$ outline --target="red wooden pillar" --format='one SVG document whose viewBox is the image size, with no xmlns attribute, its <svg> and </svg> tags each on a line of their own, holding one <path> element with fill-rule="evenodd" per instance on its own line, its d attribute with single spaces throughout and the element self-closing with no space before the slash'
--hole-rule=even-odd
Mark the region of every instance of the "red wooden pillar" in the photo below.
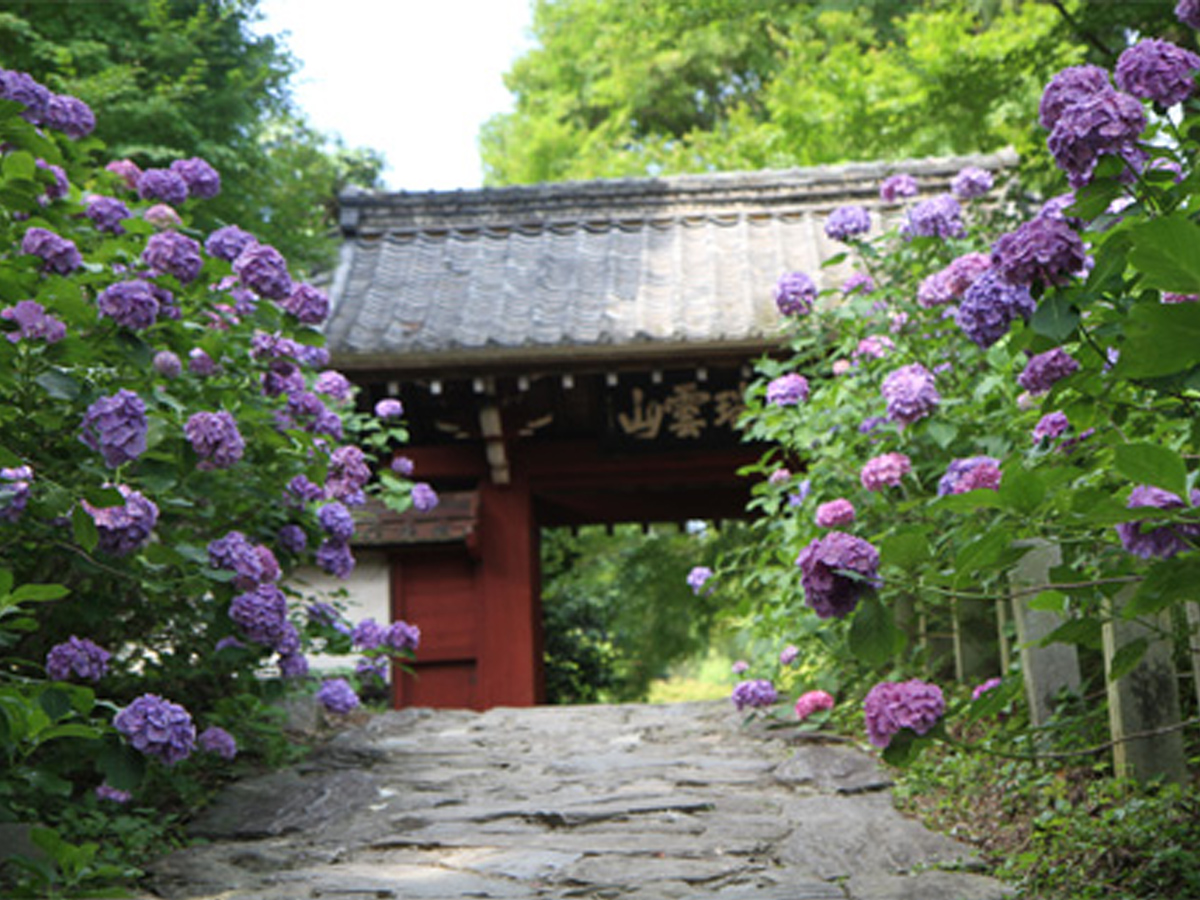
<svg viewBox="0 0 1200 900">
<path fill-rule="evenodd" d="M 538 531 L 528 479 L 518 463 L 508 485 L 496 485 L 487 480 L 480 486 L 479 565 L 478 582 L 482 606 L 477 694 L 482 707 L 535 705 L 544 699 L 542 652 Z"/>
</svg>

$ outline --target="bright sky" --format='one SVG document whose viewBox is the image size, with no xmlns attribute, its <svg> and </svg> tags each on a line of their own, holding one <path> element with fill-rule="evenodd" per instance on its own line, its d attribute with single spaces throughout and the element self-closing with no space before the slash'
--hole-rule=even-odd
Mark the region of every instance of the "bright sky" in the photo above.
<svg viewBox="0 0 1200 900">
<path fill-rule="evenodd" d="M 531 0 L 260 0 L 265 19 L 258 27 L 261 33 L 283 34 L 287 46 L 303 66 L 293 82 L 295 99 L 318 130 L 340 134 L 349 147 L 363 146 L 382 151 L 388 164 L 383 176 L 388 188 L 396 190 L 439 190 L 479 187 L 482 175 L 476 140 L 481 124 L 494 113 L 511 110 L 512 100 L 501 77 L 530 44 Z"/>
</svg>

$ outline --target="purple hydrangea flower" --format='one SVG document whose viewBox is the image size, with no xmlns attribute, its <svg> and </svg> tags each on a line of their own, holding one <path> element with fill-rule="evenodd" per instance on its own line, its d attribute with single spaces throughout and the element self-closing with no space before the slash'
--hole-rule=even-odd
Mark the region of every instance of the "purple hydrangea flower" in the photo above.
<svg viewBox="0 0 1200 900">
<path fill-rule="evenodd" d="M 779 660 L 780 666 L 790 666 L 798 659 L 799 653 L 799 648 L 794 645 L 787 645 L 780 653 Z"/>
<path fill-rule="evenodd" d="M 156 204 L 143 211 L 141 218 L 158 228 L 163 229 L 175 228 L 183 224 L 182 218 L 171 206 L 164 204 Z"/>
<path fill-rule="evenodd" d="M 1039 121 L 1046 130 L 1053 130 L 1065 110 L 1098 94 L 1112 90 L 1107 71 L 1097 66 L 1088 64 L 1066 68 L 1055 75 L 1045 88 L 1039 106 Z"/>
<path fill-rule="evenodd" d="M 1027 286 L 1013 284 L 1005 280 L 995 268 L 982 274 L 965 292 L 961 302 L 955 311 L 955 321 L 965 334 L 980 347 L 985 348 L 995 343 L 1008 332 L 1013 321 L 1019 318 L 1028 320 L 1036 308 L 1036 303 Z"/>
<path fill-rule="evenodd" d="M 81 501 L 83 507 L 93 520 L 98 530 L 99 540 L 98 546 L 102 552 L 115 556 L 124 556 L 143 546 L 148 540 L 157 522 L 159 511 L 155 503 L 139 492 L 124 485 L 116 487 L 126 501 L 120 506 L 97 508 L 85 501 Z"/>
<path fill-rule="evenodd" d="M 215 539 L 208 544 L 207 552 L 210 565 L 215 568 L 233 572 L 237 576 L 236 583 L 245 588 L 271 581 L 279 577 L 278 564 L 267 548 L 254 544 L 240 531 L 234 530 L 219 539 Z"/>
<path fill-rule="evenodd" d="M 375 415 L 381 419 L 391 419 L 400 418 L 403 414 L 403 407 L 400 400 L 393 398 L 385 398 L 377 402 L 374 408 Z"/>
<path fill-rule="evenodd" d="M 362 620 L 354 626 L 351 635 L 353 646 L 363 650 L 372 650 L 377 649 L 382 645 L 386 632 L 385 628 L 373 618 L 368 618 Z"/>
<path fill-rule="evenodd" d="M 208 377 L 214 375 L 217 370 L 217 366 L 215 362 L 206 351 L 197 347 L 188 352 L 188 367 L 190 372 L 201 377 Z"/>
<path fill-rule="evenodd" d="M 695 595 L 699 595 L 707 582 L 713 577 L 714 573 L 710 567 L 704 566 L 695 566 L 689 572 L 686 579 L 686 583 L 692 590 Z"/>
<path fill-rule="evenodd" d="M 843 295 L 849 296 L 857 292 L 864 294 L 872 293 L 876 288 L 876 284 L 873 278 L 869 274 L 860 272 L 854 272 L 846 279 L 841 288 Z"/>
<path fill-rule="evenodd" d="M 918 287 L 917 300 L 919 304 L 927 308 L 950 303 L 962 296 L 967 289 L 991 267 L 991 259 L 989 255 L 976 252 L 971 252 L 959 256 L 944 268 L 925 278 Z"/>
<path fill-rule="evenodd" d="M 329 314 L 330 302 L 326 293 L 306 283 L 299 283 L 295 287 L 281 303 L 281 307 L 296 317 L 301 323 L 313 325 L 321 324 Z"/>
<path fill-rule="evenodd" d="M 887 404 L 887 418 L 903 427 L 930 415 L 941 399 L 936 388 L 933 375 L 918 362 L 894 370 L 884 379 L 881 390 Z"/>
<path fill-rule="evenodd" d="M 899 173 L 887 177 L 881 182 L 879 192 L 881 199 L 887 202 L 891 203 L 903 198 L 915 197 L 919 191 L 917 181 L 913 176 L 906 173 Z"/>
<path fill-rule="evenodd" d="M 865 207 L 848 205 L 837 208 L 829 216 L 825 225 L 825 234 L 831 239 L 844 242 L 865 234 L 871 229 L 871 219 L 869 211 Z"/>
<path fill-rule="evenodd" d="M 217 726 L 211 726 L 199 734 L 197 743 L 203 751 L 215 754 L 227 761 L 234 759 L 238 751 L 236 739 L 227 731 Z"/>
<path fill-rule="evenodd" d="M 167 169 L 153 168 L 142 171 L 137 180 L 137 189 L 139 197 L 144 200 L 161 201 L 168 204 L 175 205 L 183 203 L 188 198 L 188 185 L 178 173 Z"/>
<path fill-rule="evenodd" d="M 86 216 L 94 222 L 97 229 L 101 231 L 119 235 L 124 233 L 125 229 L 120 223 L 124 220 L 132 217 L 132 213 L 124 203 L 114 198 L 103 196 L 94 196 L 89 199 L 85 212 Z"/>
<path fill-rule="evenodd" d="M 126 389 L 120 389 L 116 394 L 98 399 L 90 405 L 83 419 L 80 440 L 92 450 L 100 452 L 109 467 L 116 468 L 127 462 L 134 460 L 146 450 L 147 423 L 144 403 L 137 394 Z"/>
<path fill-rule="evenodd" d="M 297 524 L 288 524 L 281 527 L 278 534 L 278 544 L 285 550 L 295 555 L 301 555 L 307 548 L 307 533 Z"/>
<path fill-rule="evenodd" d="M 318 511 L 318 521 L 322 529 L 333 538 L 342 541 L 348 541 L 353 536 L 355 524 L 350 512 L 343 504 L 337 501 L 333 501 L 321 507 Z"/>
<path fill-rule="evenodd" d="M 13 306 L 0 310 L 0 318 L 17 324 L 19 330 L 6 334 L 7 339 L 13 343 L 23 340 L 44 339 L 47 344 L 52 344 L 64 338 L 66 334 L 66 325 L 53 316 L 47 314 L 40 303 L 30 300 L 21 300 Z"/>
<path fill-rule="evenodd" d="M 965 236 L 966 230 L 961 218 L 962 213 L 961 206 L 955 198 L 948 194 L 942 194 L 918 203 L 908 210 L 907 217 L 900 230 L 902 236 L 909 239 L 916 237 L 960 238 Z"/>
<path fill-rule="evenodd" d="M 325 680 L 316 695 L 318 701 L 329 712 L 341 715 L 347 714 L 359 706 L 360 701 L 350 684 L 343 678 Z"/>
<path fill-rule="evenodd" d="M 227 636 L 218 640 L 214 646 L 214 651 L 219 652 L 226 649 L 243 649 L 247 646 L 236 637 L 231 636 Z"/>
<path fill-rule="evenodd" d="M 309 661 L 301 652 L 283 653 L 278 660 L 278 664 L 281 675 L 285 678 L 290 679 L 305 678 L 309 672 Z"/>
<path fill-rule="evenodd" d="M 22 253 L 39 257 L 44 263 L 43 268 L 48 271 L 64 275 L 74 271 L 82 265 L 82 258 L 75 244 L 70 240 L 64 238 L 46 229 L 38 227 L 31 227 L 25 233 L 22 239 L 21 249 Z"/>
<path fill-rule="evenodd" d="M 978 167 L 968 166 L 959 171 L 951 182 L 951 191 L 954 196 L 962 200 L 971 200 L 985 195 L 994 187 L 994 180 L 992 174 L 988 171 Z"/>
<path fill-rule="evenodd" d="M 438 496 L 434 490 L 428 483 L 422 482 L 418 482 L 412 485 L 411 492 L 411 497 L 414 508 L 421 512 L 428 512 L 435 508 L 439 502 Z"/>
<path fill-rule="evenodd" d="M 852 354 L 853 359 L 867 358 L 880 359 L 884 357 L 895 348 L 895 343 L 891 338 L 885 335 L 868 335 L 860 340 Z"/>
<path fill-rule="evenodd" d="M 736 660 L 731 667 L 732 674 L 742 674 L 749 670 L 750 666 L 748 662 L 744 660 Z"/>
<path fill-rule="evenodd" d="M 316 562 L 326 572 L 338 578 L 344 579 L 349 577 L 354 568 L 355 562 L 349 543 L 330 538 L 323 541 L 316 553 Z"/>
<path fill-rule="evenodd" d="M 18 522 L 28 502 L 31 491 L 31 482 L 34 476 L 33 469 L 25 464 L 21 466 L 0 468 L 0 521 Z"/>
<path fill-rule="evenodd" d="M 853 611 L 863 593 L 870 588 L 876 579 L 879 562 L 879 551 L 867 541 L 841 531 L 832 531 L 820 538 L 812 541 L 798 556 L 796 562 L 802 573 L 801 581 L 808 604 L 820 618 L 844 617 Z"/>
<path fill-rule="evenodd" d="M 1081 238 L 1064 220 L 1040 216 L 1022 224 L 1015 231 L 1000 236 L 992 246 L 992 265 L 1007 282 L 1020 285 L 1047 284 L 1064 284 L 1085 267 L 1086 252 Z"/>
<path fill-rule="evenodd" d="M 1051 350 L 1031 357 L 1017 379 L 1019 385 L 1034 394 L 1042 393 L 1049 390 L 1056 382 L 1076 372 L 1079 368 L 1079 363 L 1059 346 Z"/>
<path fill-rule="evenodd" d="M 25 104 L 27 108 L 22 114 L 26 119 L 34 124 L 40 124 L 52 94 L 47 88 L 27 73 L 0 69 L 0 98 Z"/>
<path fill-rule="evenodd" d="M 864 702 L 864 708 L 868 738 L 873 745 L 882 749 L 887 747 L 898 732 L 906 728 L 920 735 L 925 735 L 938 723 L 945 711 L 945 701 L 941 689 L 935 685 L 915 679 L 904 682 L 882 682 L 874 686 L 868 693 Z"/>
<path fill-rule="evenodd" d="M 404 456 L 397 456 L 391 462 L 390 467 L 393 471 L 403 476 L 408 477 L 412 475 L 415 470 L 415 464 L 411 458 Z"/>
<path fill-rule="evenodd" d="M 1151 38 L 1142 40 L 1122 52 L 1114 69 L 1115 79 L 1119 88 L 1136 97 L 1153 101 L 1163 107 L 1170 107 L 1182 102 L 1192 95 L 1195 89 L 1194 74 L 1200 67 L 1200 56 L 1166 41 Z"/>
<path fill-rule="evenodd" d="M 815 522 L 818 527 L 831 528 L 849 524 L 855 521 L 856 513 L 854 506 L 850 501 L 844 498 L 839 498 L 818 505 L 815 516 Z"/>
<path fill-rule="evenodd" d="M 245 286 L 260 296 L 277 301 L 287 298 L 292 290 L 293 283 L 288 273 L 286 260 L 275 248 L 268 245 L 255 243 L 246 247 L 233 262 L 234 271 Z"/>
<path fill-rule="evenodd" d="M 1054 411 L 1043 416 L 1035 426 L 1031 433 L 1033 442 L 1037 444 L 1044 440 L 1052 441 L 1062 436 L 1067 430 L 1070 424 L 1067 416 L 1061 411 Z"/>
<path fill-rule="evenodd" d="M 753 709 L 769 707 L 778 701 L 778 693 L 770 681 L 762 679 L 742 681 L 734 688 L 731 698 L 736 708 L 740 711 L 748 708 Z"/>
<path fill-rule="evenodd" d="M 779 406 L 787 406 L 796 405 L 808 399 L 809 393 L 809 385 L 807 380 L 804 376 L 794 373 L 789 373 L 769 381 L 766 391 L 766 399 L 767 403 Z"/>
<path fill-rule="evenodd" d="M 945 473 L 939 481 L 937 496 L 964 493 L 971 490 L 986 488 L 996 489 L 1000 481 L 999 460 L 985 455 L 952 460 Z"/>
<path fill-rule="evenodd" d="M 301 506 L 305 504 L 322 498 L 325 493 L 324 489 L 303 475 L 298 475 L 293 477 L 286 488 L 287 496 Z"/>
<path fill-rule="evenodd" d="M 113 319 L 117 324 L 132 330 L 140 330 L 150 327 L 156 320 L 159 309 L 159 301 L 146 281 L 134 280 L 113 284 L 105 288 L 97 298 L 97 305 L 101 315 Z"/>
<path fill-rule="evenodd" d="M 124 791 L 111 786 L 106 783 L 100 785 L 95 788 L 95 794 L 98 799 L 105 800 L 122 804 L 127 803 L 131 800 L 133 795 L 129 792 Z"/>
<path fill-rule="evenodd" d="M 1003 680 L 997 676 L 986 680 L 974 688 L 972 692 L 972 701 L 977 700 L 985 694 L 1001 686 Z"/>
<path fill-rule="evenodd" d="M 196 730 L 191 717 L 185 708 L 153 694 L 143 694 L 115 715 L 113 723 L 117 730 L 126 737 L 132 747 L 146 755 L 156 757 L 169 767 L 191 755 L 195 745 Z"/>
<path fill-rule="evenodd" d="M 51 95 L 46 105 L 44 116 L 44 125 L 48 128 L 59 130 L 69 138 L 75 140 L 81 139 L 91 133 L 94 129 L 96 121 L 93 111 L 85 102 L 76 97 L 68 95 Z"/>
<path fill-rule="evenodd" d="M 167 378 L 174 378 L 179 376 L 182 371 L 182 363 L 178 356 L 173 352 L 164 350 L 155 354 L 152 362 L 152 366 L 156 372 Z"/>
<path fill-rule="evenodd" d="M 318 393 L 323 394 L 336 401 L 343 402 L 350 400 L 352 396 L 353 388 L 350 381 L 341 373 L 334 370 L 326 370 L 318 374 L 314 384 L 314 390 Z"/>
<path fill-rule="evenodd" d="M 796 316 L 809 314 L 817 298 L 818 290 L 812 279 L 803 272 L 790 272 L 781 276 L 774 289 L 774 299 L 779 312 L 786 316 Z"/>
<path fill-rule="evenodd" d="M 371 473 L 362 450 L 354 445 L 346 445 L 335 449 L 331 455 L 325 486 L 325 495 L 331 499 L 338 499 L 346 502 L 348 498 L 360 492 L 370 479 Z"/>
<path fill-rule="evenodd" d="M 197 278 L 203 266 L 200 243 L 171 229 L 156 234 L 150 237 L 142 254 L 142 260 L 154 270 L 172 275 L 182 283 L 189 283 Z"/>
<path fill-rule="evenodd" d="M 81 678 L 95 682 L 99 682 L 107 672 L 110 654 L 89 639 L 82 639 L 73 635 L 65 642 L 53 646 L 47 654 L 46 663 L 46 672 L 51 679 L 65 681 L 73 674 Z"/>
<path fill-rule="evenodd" d="M 171 163 L 170 170 L 179 176 L 185 183 L 188 195 L 194 197 L 202 199 L 210 199 L 218 195 L 221 189 L 221 181 L 219 173 L 204 159 L 197 157 L 188 159 L 176 160 Z"/>
<path fill-rule="evenodd" d="M 275 584 L 261 584 L 233 598 L 229 610 L 229 617 L 241 627 L 250 640 L 273 648 L 280 644 L 288 635 L 287 609 L 285 596 Z"/>
<path fill-rule="evenodd" d="M 197 468 L 202 469 L 227 469 L 236 464 L 243 456 L 245 443 L 238 429 L 236 420 L 229 412 L 222 410 L 215 412 L 198 412 L 189 417 L 184 427 L 185 434 L 199 458 Z"/>
<path fill-rule="evenodd" d="M 268 370 L 262 374 L 262 391 L 264 395 L 272 397 L 283 395 L 291 396 L 301 394 L 305 391 L 306 383 L 303 374 L 298 367 L 291 363 L 281 360 L 273 360 L 269 365 Z"/>
<path fill-rule="evenodd" d="M 865 463 L 860 473 L 860 480 L 864 488 L 870 491 L 878 491 L 889 486 L 897 486 L 901 483 L 903 476 L 911 472 L 911 461 L 908 456 L 895 452 L 891 452 L 872 458 Z"/>
<path fill-rule="evenodd" d="M 1177 18 L 1180 22 L 1194 29 L 1200 30 L 1200 0 L 1179 0 L 1176 5 L 1174 11 Z"/>
<path fill-rule="evenodd" d="M 218 229 L 212 232 L 205 242 L 205 249 L 210 256 L 232 262 L 248 248 L 257 244 L 257 240 L 248 232 L 235 225 L 230 225 Z"/>
<path fill-rule="evenodd" d="M 794 708 L 798 721 L 804 721 L 816 712 L 830 710 L 835 704 L 834 698 L 827 692 L 820 690 L 813 690 L 803 694 L 796 700 Z"/>
<path fill-rule="evenodd" d="M 1115 525 L 1117 534 L 1125 550 L 1143 559 L 1165 559 L 1193 548 L 1195 540 L 1200 539 L 1200 524 L 1164 524 L 1156 526 L 1144 520 L 1138 520 Z M 1177 494 L 1149 485 L 1139 485 L 1132 490 L 1127 503 L 1128 508 L 1150 507 L 1160 509 L 1184 508 L 1186 504 Z M 1200 491 L 1192 490 L 1190 499 L 1193 507 L 1200 504 Z"/>
<path fill-rule="evenodd" d="M 45 193 L 38 199 L 42 205 L 67 197 L 70 192 L 70 184 L 64 169 L 60 166 L 48 163 L 44 160 L 38 158 L 35 165 L 40 169 L 50 172 L 53 178 L 52 183 L 46 187 Z"/>
<path fill-rule="evenodd" d="M 387 682 L 390 659 L 384 655 L 380 657 L 362 657 L 356 662 L 355 673 L 359 678 L 368 681 Z"/>
<path fill-rule="evenodd" d="M 420 641 L 420 630 L 418 626 L 399 620 L 390 624 L 383 636 L 383 644 L 394 651 L 404 653 L 414 652 L 418 649 Z"/>
<path fill-rule="evenodd" d="M 105 167 L 107 171 L 111 172 L 121 179 L 125 186 L 135 190 L 142 171 L 138 165 L 128 158 L 109 162 Z"/>
<path fill-rule="evenodd" d="M 1064 108 L 1047 140 L 1047 145 L 1059 168 L 1067 174 L 1068 183 L 1076 190 L 1089 182 L 1100 155 L 1118 155 L 1135 164 L 1140 156 L 1135 144 L 1146 126 L 1145 110 L 1136 98 L 1110 88 L 1093 94 Z"/>
</svg>

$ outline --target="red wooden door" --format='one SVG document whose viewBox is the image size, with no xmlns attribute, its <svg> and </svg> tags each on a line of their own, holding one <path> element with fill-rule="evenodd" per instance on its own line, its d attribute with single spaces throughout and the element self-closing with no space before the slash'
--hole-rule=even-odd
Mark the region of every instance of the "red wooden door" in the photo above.
<svg viewBox="0 0 1200 900">
<path fill-rule="evenodd" d="M 396 707 L 415 706 L 482 709 L 483 705 L 478 682 L 480 622 L 483 614 L 478 581 L 478 564 L 469 555 L 464 545 L 444 547 L 415 547 L 401 552 L 394 559 L 392 570 L 392 619 L 402 619 L 421 628 L 421 640 L 412 674 L 398 674 L 393 686 Z"/>
</svg>

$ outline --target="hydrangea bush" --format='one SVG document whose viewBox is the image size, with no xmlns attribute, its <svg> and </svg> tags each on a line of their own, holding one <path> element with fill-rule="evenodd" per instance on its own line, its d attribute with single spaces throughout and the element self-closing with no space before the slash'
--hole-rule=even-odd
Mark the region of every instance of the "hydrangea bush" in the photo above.
<svg viewBox="0 0 1200 900">
<path fill-rule="evenodd" d="M 1006 597 L 1006 575 L 1036 539 L 1058 542 L 1064 559 L 1036 603 L 1067 614 L 1054 638 L 1098 650 L 1104 621 L 1159 613 L 1193 599 L 1200 567 L 1200 491 L 1193 491 L 1200 405 L 1200 183 L 1196 163 L 1200 116 L 1195 83 L 1200 57 L 1190 50 L 1149 37 L 1130 44 L 1112 72 L 1093 65 L 1069 68 L 1048 82 L 1039 114 L 1049 148 L 1063 173 L 1063 195 L 1042 201 L 977 169 L 963 169 L 945 188 L 894 175 L 879 186 L 887 205 L 878 237 L 864 241 L 843 210 L 830 217 L 827 233 L 858 237 L 830 264 L 853 267 L 854 291 L 827 290 L 781 306 L 791 356 L 761 361 L 744 426 L 748 438 L 773 444 L 756 471 L 757 540 L 716 566 L 720 584 L 758 601 L 744 610 L 757 625 L 759 645 L 800 647 L 795 666 L 774 674 L 802 697 L 817 689 L 860 711 L 869 739 L 895 761 L 942 732 L 941 720 L 1016 697 L 1020 679 L 1009 674 L 972 700 L 969 686 L 940 688 L 931 677 L 944 674 L 913 624 L 922 616 L 948 623 L 956 600 Z M 1136 665 L 1141 645 L 1119 652 L 1114 678 Z M 816 273 L 787 273 L 787 284 L 816 284 Z M 1182 22 L 1196 26 L 1194 5 L 1180 4 Z"/>
<path fill-rule="evenodd" d="M 396 510 L 436 505 L 436 495 L 383 464 L 405 436 L 398 400 L 358 413 L 348 379 L 329 368 L 320 327 L 330 308 L 324 291 L 295 277 L 280 253 L 232 224 L 205 235 L 188 226 L 192 210 L 220 191 L 220 174 L 203 159 L 177 160 L 170 168 L 143 171 L 126 159 L 103 166 L 103 145 L 88 137 L 95 118 L 79 100 L 54 94 L 23 73 L 0 71 L 0 192 L 0 484 L 0 820 L 53 822 L 60 806 L 124 798 L 147 804 L 169 801 L 198 748 L 225 764 L 245 749 L 262 759 L 278 736 L 264 705 L 290 687 L 308 690 L 306 652 L 313 646 L 336 653 L 354 649 L 338 617 L 305 617 L 306 600 L 286 577 L 299 566 L 319 566 L 342 578 L 352 572 L 353 509 L 375 493 Z M 371 653 L 407 659 L 415 652 L 420 634 L 405 622 Z M 339 711 L 352 704 L 340 690 Z"/>
</svg>

